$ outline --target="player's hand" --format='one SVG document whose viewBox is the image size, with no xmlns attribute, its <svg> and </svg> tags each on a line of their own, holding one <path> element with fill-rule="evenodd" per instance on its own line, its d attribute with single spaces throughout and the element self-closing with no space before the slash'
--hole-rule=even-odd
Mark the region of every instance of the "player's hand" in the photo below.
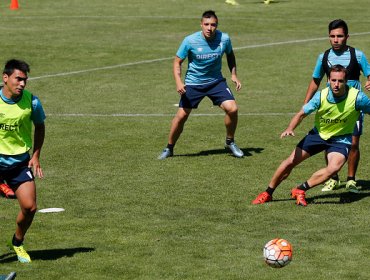
<svg viewBox="0 0 370 280">
<path fill-rule="evenodd" d="M 35 176 L 41 179 L 44 177 L 43 174 L 43 172 L 38 158 L 37 157 L 33 157 L 29 162 L 28 166 L 29 168 L 33 168 L 33 173 L 34 171 Z"/>
<path fill-rule="evenodd" d="M 295 136 L 294 131 L 292 130 L 285 130 L 281 135 L 280 137 L 281 139 L 287 136 Z"/>
<path fill-rule="evenodd" d="M 177 92 L 181 95 L 182 95 L 186 93 L 186 85 L 184 83 L 180 82 L 176 84 L 177 90 Z"/>
<path fill-rule="evenodd" d="M 236 85 L 236 90 L 238 91 L 240 90 L 242 86 L 240 81 L 236 76 L 232 76 L 231 78 L 232 82 Z"/>
<path fill-rule="evenodd" d="M 365 86 L 364 86 L 367 91 L 370 91 L 370 82 L 368 79 L 365 84 Z"/>
</svg>

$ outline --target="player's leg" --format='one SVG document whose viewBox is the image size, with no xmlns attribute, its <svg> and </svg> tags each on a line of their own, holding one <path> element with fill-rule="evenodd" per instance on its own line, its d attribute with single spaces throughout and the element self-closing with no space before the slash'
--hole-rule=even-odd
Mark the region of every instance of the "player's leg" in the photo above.
<svg viewBox="0 0 370 280">
<path fill-rule="evenodd" d="M 350 191 L 351 192 L 358 193 L 360 189 L 357 185 L 356 180 L 356 174 L 358 166 L 360 159 L 360 136 L 362 135 L 363 127 L 363 118 L 364 116 L 362 112 L 360 116 L 356 123 L 352 138 L 352 141 L 351 150 L 349 154 L 348 161 L 348 172 L 347 176 L 346 189 Z"/>
<path fill-rule="evenodd" d="M 288 158 L 281 162 L 281 163 L 274 173 L 268 186 L 266 190 L 258 195 L 255 200 L 252 201 L 252 204 L 262 204 L 266 202 L 271 201 L 273 193 L 278 186 L 288 177 L 293 169 L 299 164 L 303 161 L 311 156 L 309 153 L 303 150 L 300 147 L 296 147 L 292 152 Z"/>
<path fill-rule="evenodd" d="M 327 166 L 319 170 L 312 174 L 312 176 L 307 181 L 308 185 L 312 188 L 324 182 L 329 179 L 332 175 L 337 173 L 342 167 L 346 161 L 346 157 L 342 154 L 337 152 L 330 152 L 327 157 L 328 157 L 328 162 Z"/>
<path fill-rule="evenodd" d="M 207 96 L 212 100 L 213 104 L 219 106 L 225 113 L 224 122 L 226 129 L 226 133 L 225 148 L 230 150 L 234 156 L 240 158 L 244 156 L 243 152 L 236 144 L 234 138 L 238 122 L 238 107 L 234 97 L 225 80 L 222 80 L 210 87 Z"/>
<path fill-rule="evenodd" d="M 28 230 L 32 223 L 35 214 L 37 209 L 36 196 L 36 188 L 35 183 L 32 179 L 31 181 L 22 182 L 16 190 L 16 195 L 19 203 L 20 209 L 19 213 L 16 220 L 16 228 L 15 233 L 12 240 L 12 246 L 17 255 L 19 261 L 23 263 L 31 262 L 31 258 L 26 251 L 23 246 L 23 241 L 26 234 Z M 23 176 L 33 176 L 30 170 L 22 172 L 25 174 Z"/>
<path fill-rule="evenodd" d="M 186 89 L 186 93 L 182 95 L 179 104 L 179 108 L 175 116 L 172 121 L 170 131 L 168 138 L 168 143 L 166 147 L 159 156 L 158 159 L 162 160 L 173 155 L 174 147 L 182 132 L 185 124 L 192 110 L 197 108 L 202 99 L 206 96 L 206 88 L 199 86 L 193 86 L 187 85 Z"/>
<path fill-rule="evenodd" d="M 176 114 L 171 123 L 170 133 L 169 133 L 167 146 L 162 152 L 158 158 L 159 159 L 164 159 L 173 155 L 173 151 L 174 147 L 182 132 L 185 124 L 192 110 L 193 109 L 185 108 L 179 108 Z"/>
</svg>

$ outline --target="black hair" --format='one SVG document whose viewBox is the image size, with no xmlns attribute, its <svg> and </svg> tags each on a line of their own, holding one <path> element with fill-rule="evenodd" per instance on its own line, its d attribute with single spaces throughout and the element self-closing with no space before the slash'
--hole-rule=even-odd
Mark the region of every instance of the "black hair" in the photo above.
<svg viewBox="0 0 370 280">
<path fill-rule="evenodd" d="M 218 22 L 218 17 L 216 15 L 215 11 L 211 10 L 209 10 L 205 11 L 202 15 L 202 19 L 205 18 L 210 18 L 214 17 Z"/>
<path fill-rule="evenodd" d="M 337 19 L 335 20 L 334 20 L 330 22 L 328 27 L 329 33 L 334 29 L 341 28 L 344 30 L 345 35 L 348 35 L 348 27 L 345 21 L 341 19 Z"/>
<path fill-rule="evenodd" d="M 30 68 L 28 64 L 24 61 L 15 59 L 11 59 L 6 62 L 3 72 L 3 74 L 7 74 L 9 76 L 13 74 L 15 70 L 19 70 L 25 73 L 29 73 L 30 72 Z"/>
</svg>

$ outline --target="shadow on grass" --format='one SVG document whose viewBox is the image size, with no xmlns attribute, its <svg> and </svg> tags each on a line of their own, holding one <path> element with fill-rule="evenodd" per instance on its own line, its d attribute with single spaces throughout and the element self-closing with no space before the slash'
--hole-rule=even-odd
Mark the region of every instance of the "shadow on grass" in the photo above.
<svg viewBox="0 0 370 280">
<path fill-rule="evenodd" d="M 227 149 L 213 149 L 215 150 L 210 150 L 202 151 L 197 153 L 189 154 L 174 155 L 174 157 L 179 157 L 186 156 L 184 157 L 201 156 L 205 156 L 221 154 L 230 154 L 230 156 L 232 156 L 231 152 Z M 260 153 L 265 149 L 261 148 L 242 148 L 240 149 L 244 152 L 244 156 L 247 157 L 254 155 L 251 153 Z"/>
<path fill-rule="evenodd" d="M 29 254 L 32 260 L 54 260 L 65 257 L 72 257 L 77 253 L 87 253 L 91 252 L 95 250 L 94 248 L 82 247 L 77 247 L 79 248 L 59 249 L 37 250 L 33 250 L 28 251 Z M 10 252 L 0 256 L 0 263 L 8 263 L 12 262 L 17 261 L 17 258 L 14 252 Z"/>
<path fill-rule="evenodd" d="M 356 185 L 361 187 L 361 191 L 358 193 L 353 193 L 346 191 L 335 191 L 328 193 L 324 193 L 314 196 L 310 196 L 309 191 L 307 194 L 306 200 L 308 204 L 346 204 L 356 202 L 361 200 L 367 197 L 370 197 L 370 192 L 368 192 L 370 189 L 370 181 L 358 180 Z M 291 199 L 281 199 L 273 200 L 273 202 L 295 200 Z M 344 188 L 345 184 L 341 187 Z M 315 201 L 319 199 L 321 201 Z"/>
</svg>

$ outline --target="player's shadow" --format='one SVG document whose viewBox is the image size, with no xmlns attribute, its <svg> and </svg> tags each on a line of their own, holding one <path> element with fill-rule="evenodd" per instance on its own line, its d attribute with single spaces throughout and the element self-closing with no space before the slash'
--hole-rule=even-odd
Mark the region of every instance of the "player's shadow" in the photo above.
<svg viewBox="0 0 370 280">
<path fill-rule="evenodd" d="M 346 204 L 356 202 L 361 200 L 367 197 L 370 197 L 370 181 L 362 180 L 357 180 L 357 186 L 361 187 L 361 191 L 358 193 L 353 193 L 346 191 L 334 191 L 327 193 L 318 194 L 310 197 L 310 192 L 307 193 L 306 200 L 308 204 Z M 272 201 L 284 201 L 293 200 L 293 199 L 275 199 Z M 345 184 L 341 186 L 344 188 Z M 319 188 L 320 186 L 316 187 Z"/>
<path fill-rule="evenodd" d="M 201 151 L 197 153 L 192 153 L 176 155 L 175 153 L 174 157 L 179 157 L 183 156 L 188 157 L 193 157 L 214 155 L 221 154 L 228 154 L 231 156 L 233 156 L 229 150 L 227 149 L 212 149 L 214 150 L 209 150 Z M 262 148 L 241 148 L 241 149 L 244 153 L 244 157 L 249 157 L 253 155 L 254 152 L 256 154 L 261 153 L 264 149 Z"/>
<path fill-rule="evenodd" d="M 86 247 L 76 247 L 78 248 L 58 249 L 36 250 L 29 250 L 27 251 L 29 254 L 32 260 L 56 260 L 60 258 L 67 257 L 73 257 L 75 254 L 80 253 L 87 253 L 91 252 L 95 250 L 94 248 Z M 0 256 L 0 263 L 8 263 L 17 261 L 17 257 L 14 252 L 9 252 Z"/>
</svg>

